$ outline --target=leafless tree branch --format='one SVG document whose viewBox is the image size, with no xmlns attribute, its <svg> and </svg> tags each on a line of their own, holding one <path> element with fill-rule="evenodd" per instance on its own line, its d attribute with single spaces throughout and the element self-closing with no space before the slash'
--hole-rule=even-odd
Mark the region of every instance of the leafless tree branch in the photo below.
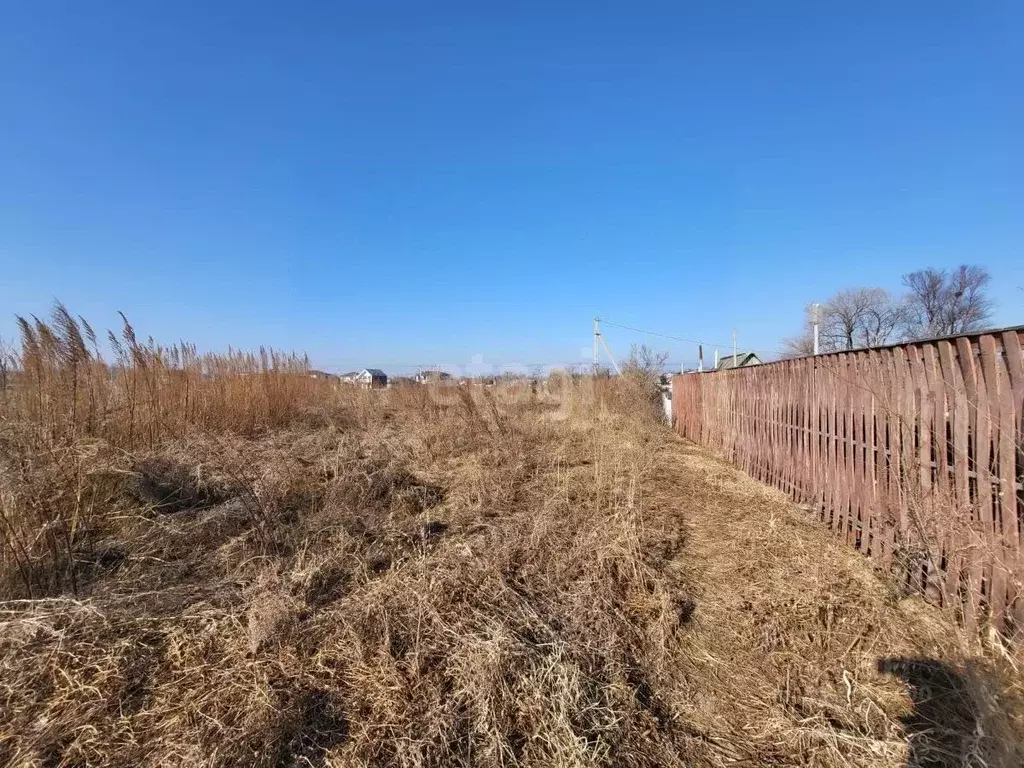
<svg viewBox="0 0 1024 768">
<path fill-rule="evenodd" d="M 974 265 L 961 265 L 952 271 L 929 268 L 904 275 L 903 280 L 908 290 L 907 302 L 909 310 L 907 336 L 911 338 L 952 335 L 977 330 L 990 320 L 993 303 L 985 293 L 991 281 L 991 275 L 982 267 Z"/>
</svg>

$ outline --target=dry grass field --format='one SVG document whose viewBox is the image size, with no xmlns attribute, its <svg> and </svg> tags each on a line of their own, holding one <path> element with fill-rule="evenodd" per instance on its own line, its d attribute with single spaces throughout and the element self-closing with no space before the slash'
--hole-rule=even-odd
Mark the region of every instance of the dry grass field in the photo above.
<svg viewBox="0 0 1024 768">
<path fill-rule="evenodd" d="M 1024 687 L 1012 661 L 969 642 L 937 611 L 897 589 L 776 493 L 679 439 L 663 426 L 640 381 L 557 378 L 536 393 L 527 386 L 426 388 L 356 391 L 309 378 L 302 358 L 272 353 L 201 356 L 189 347 L 141 343 L 128 323 L 111 342 L 116 358 L 101 364 L 92 331 L 58 307 L 52 322 L 25 322 L 20 352 L 3 367 L 0 442 L 0 764 L 22 766 L 732 766 L 783 765 L 838 766 L 1024 766 Z"/>
</svg>

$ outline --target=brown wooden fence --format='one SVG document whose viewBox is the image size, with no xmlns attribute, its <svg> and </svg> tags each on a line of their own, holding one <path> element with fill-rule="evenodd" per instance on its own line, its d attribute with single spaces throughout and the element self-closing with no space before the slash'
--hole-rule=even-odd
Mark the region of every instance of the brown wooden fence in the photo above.
<svg viewBox="0 0 1024 768">
<path fill-rule="evenodd" d="M 1024 531 L 1024 450 L 1022 444 L 1024 409 L 1024 326 L 1007 330 L 802 358 L 735 370 L 676 376 L 673 383 L 673 423 L 680 434 L 721 454 L 752 475 L 783 490 L 814 513 L 844 539 L 938 603 L 954 607 L 966 626 L 974 630 L 990 622 L 1006 635 L 1024 641 L 1024 561 L 1020 544 Z"/>
</svg>

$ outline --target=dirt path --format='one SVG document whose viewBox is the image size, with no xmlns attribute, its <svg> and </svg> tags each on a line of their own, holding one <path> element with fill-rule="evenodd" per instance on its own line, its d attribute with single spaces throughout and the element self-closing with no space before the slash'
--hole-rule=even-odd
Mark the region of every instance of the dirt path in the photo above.
<svg viewBox="0 0 1024 768">
<path fill-rule="evenodd" d="M 670 439 L 664 448 L 652 504 L 676 505 L 689 534 L 679 562 L 693 588 L 695 607 L 688 629 L 691 654 L 673 706 L 712 739 L 719 764 L 791 764 L 797 755 L 804 764 L 899 765 L 939 765 L 983 764 L 1022 765 L 1024 756 L 1012 733 L 994 733 L 984 720 L 985 695 L 997 687 L 980 664 L 964 660 L 943 617 L 920 600 L 899 595 L 885 580 L 874 574 L 863 557 L 850 550 L 776 492 L 680 439 Z M 969 691 L 979 699 L 972 707 Z"/>
</svg>

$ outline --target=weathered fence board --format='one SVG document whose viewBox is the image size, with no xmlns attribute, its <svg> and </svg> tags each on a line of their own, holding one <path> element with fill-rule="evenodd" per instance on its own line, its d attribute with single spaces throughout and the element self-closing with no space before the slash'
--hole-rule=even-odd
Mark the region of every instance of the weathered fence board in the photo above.
<svg viewBox="0 0 1024 768">
<path fill-rule="evenodd" d="M 999 331 L 795 359 L 746 368 L 674 377 L 673 388 L 673 423 L 680 434 L 714 450 L 754 476 L 783 490 L 856 548 L 899 574 L 905 584 L 954 609 L 969 630 L 991 625 L 1024 643 L 1024 558 L 1020 544 L 1024 531 L 1024 351 L 1024 326 Z"/>
</svg>

